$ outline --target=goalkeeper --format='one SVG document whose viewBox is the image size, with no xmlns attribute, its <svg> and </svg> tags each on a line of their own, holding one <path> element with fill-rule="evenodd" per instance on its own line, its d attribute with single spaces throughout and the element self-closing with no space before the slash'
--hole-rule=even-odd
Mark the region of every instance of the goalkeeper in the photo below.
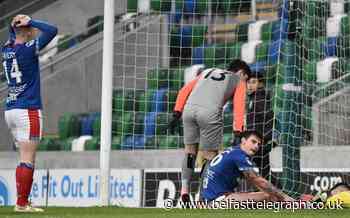
<svg viewBox="0 0 350 218">
<path fill-rule="evenodd" d="M 245 89 L 243 93 L 236 90 L 241 86 L 245 87 L 247 78 L 251 75 L 250 67 L 244 61 L 238 60 L 233 60 L 230 64 L 227 70 L 215 68 L 207 69 L 181 89 L 177 97 L 176 104 L 174 110 L 174 118 L 169 125 L 171 131 L 175 128 L 181 116 L 183 116 L 185 152 L 185 156 L 182 163 L 181 198 L 183 202 L 190 202 L 189 191 L 189 185 L 195 166 L 198 149 L 202 151 L 204 159 L 211 160 L 218 152 L 219 146 L 222 142 L 223 134 L 223 106 L 229 99 L 236 98 L 238 93 L 245 95 Z M 244 99 L 240 106 L 244 106 Z"/>
<path fill-rule="evenodd" d="M 201 188 L 201 199 L 207 202 L 225 200 L 231 199 L 237 201 L 247 201 L 245 200 L 261 201 L 265 200 L 272 201 L 294 201 L 294 199 L 285 194 L 265 179 L 257 174 L 254 169 L 255 167 L 250 159 L 260 148 L 262 141 L 262 135 L 256 131 L 247 131 L 242 133 L 242 138 L 239 146 L 231 147 L 219 154 L 207 165 L 203 175 L 203 180 Z M 233 191 L 238 185 L 238 181 L 242 176 L 249 182 L 257 187 L 261 191 L 257 192 L 245 192 L 237 193 Z"/>
<path fill-rule="evenodd" d="M 347 184 L 342 182 L 335 185 L 330 189 L 317 195 L 311 199 L 311 201 L 316 202 L 323 202 L 325 203 L 327 207 L 333 208 L 335 204 L 340 203 L 343 208 L 350 208 L 350 186 Z"/>
</svg>

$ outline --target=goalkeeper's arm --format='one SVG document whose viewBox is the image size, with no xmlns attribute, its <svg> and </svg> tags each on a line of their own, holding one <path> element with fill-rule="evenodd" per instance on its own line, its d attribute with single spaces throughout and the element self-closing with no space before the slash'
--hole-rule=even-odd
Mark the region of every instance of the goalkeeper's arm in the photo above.
<svg viewBox="0 0 350 218">
<path fill-rule="evenodd" d="M 183 112 L 184 107 L 189 96 L 193 89 L 199 78 L 199 76 L 198 75 L 197 77 L 183 87 L 181 89 L 178 94 L 173 112 L 173 116 L 172 119 L 168 125 L 170 130 L 171 134 L 174 134 L 174 130 L 176 126 L 177 126 L 182 115 L 182 110 Z"/>
<path fill-rule="evenodd" d="M 180 89 L 179 93 L 178 93 L 174 109 L 174 111 L 178 112 L 182 112 L 186 103 L 187 100 L 189 96 L 197 82 L 199 78 L 199 76 L 198 76 L 190 82 Z"/>
<path fill-rule="evenodd" d="M 315 196 L 311 201 L 314 202 L 322 202 L 326 203 L 327 206 L 331 206 L 333 204 L 341 202 L 343 207 L 350 207 L 350 187 L 348 184 L 344 183 L 338 183 L 328 190 L 320 193 Z"/>
</svg>

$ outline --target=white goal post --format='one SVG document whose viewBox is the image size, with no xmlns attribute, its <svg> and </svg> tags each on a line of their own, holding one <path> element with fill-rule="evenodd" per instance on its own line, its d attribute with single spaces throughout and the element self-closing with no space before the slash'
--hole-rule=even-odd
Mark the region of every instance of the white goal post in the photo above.
<svg viewBox="0 0 350 218">
<path fill-rule="evenodd" d="M 113 49 L 114 45 L 113 41 L 114 37 L 114 0 L 104 0 L 104 22 L 103 43 L 102 82 L 101 122 L 101 132 L 100 161 L 100 194 L 101 206 L 105 206 L 109 205 L 109 187 L 110 165 L 111 136 L 112 134 L 112 106 L 113 64 Z"/>
</svg>

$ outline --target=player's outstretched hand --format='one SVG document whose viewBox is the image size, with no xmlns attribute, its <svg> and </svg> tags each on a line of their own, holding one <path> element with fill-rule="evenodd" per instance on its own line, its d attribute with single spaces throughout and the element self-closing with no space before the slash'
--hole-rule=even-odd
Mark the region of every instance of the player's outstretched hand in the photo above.
<svg viewBox="0 0 350 218">
<path fill-rule="evenodd" d="M 175 132 L 175 128 L 179 125 L 179 121 L 181 117 L 182 113 L 178 111 L 174 111 L 173 114 L 172 120 L 170 121 L 168 125 L 168 129 L 169 129 L 171 134 L 174 134 Z"/>
<path fill-rule="evenodd" d="M 284 201 L 292 201 L 290 202 L 297 201 L 295 199 L 285 194 L 284 195 Z"/>
<path fill-rule="evenodd" d="M 16 15 L 13 19 L 11 23 L 12 26 L 15 27 L 21 27 L 28 26 L 29 23 L 31 19 L 28 15 Z"/>
<path fill-rule="evenodd" d="M 309 201 L 313 201 L 314 197 L 313 195 L 309 194 L 303 194 L 301 195 L 299 200 L 309 202 Z"/>
</svg>

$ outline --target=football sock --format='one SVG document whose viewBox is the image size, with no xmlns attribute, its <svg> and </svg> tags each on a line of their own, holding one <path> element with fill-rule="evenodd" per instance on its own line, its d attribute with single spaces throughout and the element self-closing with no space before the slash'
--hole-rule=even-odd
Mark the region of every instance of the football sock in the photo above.
<svg viewBox="0 0 350 218">
<path fill-rule="evenodd" d="M 28 198 L 31 190 L 33 179 L 34 168 L 33 164 L 21 162 L 17 167 L 16 170 L 16 178 L 17 198 L 17 205 L 22 206 L 24 206 L 28 204 Z"/>
<path fill-rule="evenodd" d="M 189 187 L 193 172 L 194 172 L 195 165 L 196 159 L 196 155 L 192 154 L 186 154 L 184 159 L 183 160 L 182 165 L 181 184 L 181 195 L 184 194 L 189 193 Z"/>
</svg>

